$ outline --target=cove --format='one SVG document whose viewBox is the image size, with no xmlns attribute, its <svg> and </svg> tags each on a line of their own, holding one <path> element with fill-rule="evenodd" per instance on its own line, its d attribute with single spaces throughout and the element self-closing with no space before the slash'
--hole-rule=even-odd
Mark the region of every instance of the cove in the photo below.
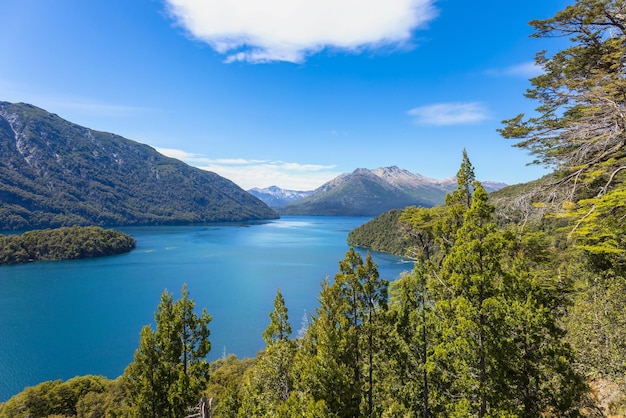
<svg viewBox="0 0 626 418">
<path fill-rule="evenodd" d="M 0 267 L 0 403 L 26 388 L 47 380 L 66 379 L 79 375 L 94 374 L 114 378 L 122 374 L 125 367 L 132 361 L 142 326 L 155 323 L 153 316 L 164 288 L 179 298 L 182 285 L 186 283 L 198 311 L 205 307 L 213 319 L 210 325 L 212 346 L 209 361 L 234 352 L 240 358 L 253 356 L 264 347 L 262 332 L 267 326 L 277 288 L 282 289 L 295 337 L 302 326 L 303 318 L 317 307 L 321 281 L 326 277 L 333 278 L 348 248 L 346 241 L 348 232 L 369 219 L 344 217 L 289 217 L 265 222 L 231 225 L 182 226 L 119 228 L 137 239 L 137 247 L 131 253 L 104 258 L 36 263 Z M 382 278 L 393 280 L 401 273 L 412 268 L 412 264 L 391 255 L 372 253 Z"/>
</svg>

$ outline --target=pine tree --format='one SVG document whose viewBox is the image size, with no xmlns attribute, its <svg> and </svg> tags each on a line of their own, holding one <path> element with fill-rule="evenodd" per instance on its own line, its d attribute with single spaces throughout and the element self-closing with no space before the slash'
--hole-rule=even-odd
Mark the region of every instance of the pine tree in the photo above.
<svg viewBox="0 0 626 418">
<path fill-rule="evenodd" d="M 465 214 L 463 226 L 457 231 L 454 244 L 444 260 L 440 275 L 430 281 L 430 286 L 438 297 L 436 308 L 441 319 L 442 340 L 435 349 L 438 363 L 444 371 L 441 384 L 447 388 L 448 395 L 458 401 L 447 405 L 448 413 L 458 417 L 471 412 L 481 417 L 494 410 L 496 400 L 491 398 L 496 392 L 498 374 L 492 372 L 500 370 L 495 363 L 501 359 L 497 352 L 498 344 L 502 339 L 503 302 L 500 296 L 502 288 L 502 274 L 498 260 L 501 243 L 494 236 L 495 225 L 491 221 L 492 207 L 487 204 L 487 195 L 484 189 L 476 182 L 471 206 Z"/>
<path fill-rule="evenodd" d="M 579 375 L 574 371 L 572 353 L 564 339 L 564 330 L 558 326 L 566 310 L 566 289 L 558 278 L 551 279 L 538 250 L 530 244 L 521 244 L 517 235 L 498 230 L 493 220 L 493 207 L 487 203 L 487 192 L 476 182 L 471 206 L 465 213 L 463 225 L 457 232 L 454 244 L 444 258 L 441 268 L 434 271 L 428 281 L 428 288 L 433 298 L 436 322 L 438 327 L 438 342 L 433 350 L 432 359 L 436 368 L 436 375 L 431 380 L 438 396 L 436 413 L 451 416 L 509 416 L 532 417 L 547 413 L 555 413 L 568 416 L 577 416 L 576 403 L 586 389 Z M 535 262 L 527 254 L 536 254 Z"/>
</svg>

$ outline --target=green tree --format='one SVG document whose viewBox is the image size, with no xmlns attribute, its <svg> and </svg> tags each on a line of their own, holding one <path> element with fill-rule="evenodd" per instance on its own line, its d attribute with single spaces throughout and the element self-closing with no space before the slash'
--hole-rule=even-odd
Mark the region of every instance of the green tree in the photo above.
<svg viewBox="0 0 626 418">
<path fill-rule="evenodd" d="M 570 46 L 549 56 L 546 50 L 537 54 L 536 62 L 544 72 L 531 80 L 532 86 L 525 95 L 539 102 L 535 116 L 527 118 L 522 114 L 504 122 L 506 126 L 499 131 L 504 137 L 520 139 L 516 146 L 529 150 L 536 158 L 534 162 L 556 169 L 557 173 L 543 190 L 545 199 L 554 203 L 572 201 L 579 190 L 588 196 L 601 196 L 617 183 L 624 168 L 626 119 L 623 114 L 626 103 L 626 26 L 624 18 L 626 11 L 623 0 L 577 0 L 574 4 L 559 12 L 552 18 L 529 22 L 535 29 L 534 36 L 538 38 L 569 37 Z"/>
<path fill-rule="evenodd" d="M 391 405 L 386 408 L 393 408 L 394 404 L 401 405 L 401 410 L 405 411 L 409 410 L 416 415 L 420 414 L 425 418 L 431 414 L 430 401 L 430 382 L 433 377 L 428 370 L 428 362 L 432 360 L 432 353 L 434 344 L 437 340 L 434 334 L 432 300 L 426 286 L 432 266 L 422 259 L 416 261 L 412 272 L 404 274 L 398 279 L 390 284 L 389 320 L 393 327 L 386 344 L 386 354 L 388 361 L 386 367 L 387 371 L 384 384 L 388 401 Z"/>
<path fill-rule="evenodd" d="M 442 339 L 435 349 L 437 363 L 443 372 L 439 388 L 450 397 L 459 401 L 446 404 L 447 413 L 457 417 L 476 412 L 479 417 L 497 411 L 498 401 L 496 397 L 503 397 L 497 387 L 503 370 L 497 363 L 504 356 L 498 350 L 503 339 L 502 329 L 504 325 L 503 301 L 500 297 L 503 284 L 499 261 L 501 243 L 494 234 L 495 226 L 491 221 L 492 207 L 487 204 L 487 194 L 480 184 L 476 183 L 471 206 L 465 213 L 463 224 L 457 231 L 454 243 L 444 260 L 440 273 L 429 284 L 436 297 L 436 307 L 440 320 Z"/>
<path fill-rule="evenodd" d="M 208 323 L 212 320 L 204 308 L 200 316 L 194 313 L 195 303 L 189 297 L 186 285 L 182 285 L 182 299 L 174 302 L 173 295 L 164 290 L 158 309 L 155 313 L 156 331 L 147 326 L 142 329 L 139 347 L 135 353 L 134 360 L 127 368 L 124 374 L 129 393 L 129 400 L 134 414 L 143 417 L 184 417 L 187 408 L 196 404 L 202 391 L 206 388 L 209 375 L 209 365 L 206 358 L 210 350 Z"/>
<path fill-rule="evenodd" d="M 457 189 L 446 196 L 444 214 L 433 225 L 434 233 L 438 246 L 444 254 L 453 246 L 456 238 L 457 232 L 463 224 L 464 220 L 464 214 L 471 206 L 475 180 L 474 169 L 465 150 L 463 150 L 463 156 L 461 165 L 456 175 L 457 181 Z"/>
<path fill-rule="evenodd" d="M 461 165 L 456 175 L 457 183 L 457 188 L 450 194 L 446 195 L 446 204 L 450 205 L 458 203 L 467 209 L 472 205 L 472 195 L 474 186 L 475 178 L 474 168 L 470 161 L 466 150 L 464 148 L 462 155 L 462 160 Z"/>
<path fill-rule="evenodd" d="M 212 417 L 217 418 L 231 418 L 236 416 L 241 406 L 241 398 L 244 374 L 256 363 L 257 358 L 245 358 L 241 360 L 237 358 L 233 353 L 225 358 L 221 358 L 211 363 L 210 376 L 210 380 L 205 393 L 207 398 L 211 400 L 211 409 Z"/>
<path fill-rule="evenodd" d="M 511 394 L 511 404 L 521 417 L 535 417 L 547 411 L 560 416 L 576 416 L 584 394 L 588 389 L 580 374 L 576 371 L 574 353 L 566 340 L 566 331 L 563 327 L 564 318 L 571 307 L 572 282 L 555 269 L 554 252 L 548 250 L 549 244 L 544 234 L 537 232 L 528 232 L 521 236 L 515 236 L 508 231 L 504 234 L 505 246 L 501 261 L 502 267 L 508 277 L 506 281 L 507 324 L 507 385 Z"/>
<path fill-rule="evenodd" d="M 241 407 L 238 416 L 263 416 L 275 414 L 278 407 L 288 400 L 293 389 L 292 370 L 293 359 L 295 354 L 295 343 L 288 338 L 292 332 L 285 301 L 279 288 L 274 301 L 274 309 L 270 314 L 270 323 L 263 334 L 266 345 L 264 352 L 259 353 L 257 362 L 246 374 L 243 392 L 244 394 Z"/>
<path fill-rule="evenodd" d="M 623 114 L 626 107 L 626 6 L 623 0 L 578 0 L 551 18 L 531 22 L 537 38 L 569 37 L 567 47 L 550 55 L 545 51 L 537 54 L 536 62 L 545 72 L 531 80 L 532 87 L 525 95 L 538 102 L 535 117 L 520 115 L 506 121 L 501 133 L 505 137 L 519 140 L 516 146 L 530 151 L 536 158 L 534 162 L 556 170 L 535 192 L 535 201 L 542 199 L 553 212 L 563 213 L 568 223 L 568 244 L 581 251 L 570 251 L 569 270 L 577 279 L 577 294 L 567 319 L 571 341 L 578 355 L 578 360 L 589 377 L 621 381 L 624 375 L 624 355 L 620 355 L 624 317 L 619 301 L 626 300 L 624 266 L 626 250 L 626 232 L 624 226 L 626 187 L 626 119 Z"/>
<path fill-rule="evenodd" d="M 305 398 L 310 397 L 317 401 L 322 401 L 329 411 L 329 416 L 340 416 L 351 417 L 359 415 L 359 404 L 353 400 L 360 399 L 360 387 L 353 380 L 354 373 L 351 366 L 351 357 L 346 347 L 348 343 L 346 336 L 346 331 L 349 325 L 348 318 L 344 315 L 345 304 L 338 287 L 332 284 L 326 277 L 322 283 L 318 300 L 319 304 L 305 335 L 300 343 L 300 347 L 295 358 L 295 383 L 297 391 Z"/>
<path fill-rule="evenodd" d="M 441 267 L 429 277 L 428 288 L 433 298 L 439 340 L 434 349 L 432 357 L 436 370 L 432 382 L 438 397 L 438 413 L 453 416 L 509 416 L 532 417 L 547 413 L 577 417 L 576 405 L 586 388 L 578 374 L 574 372 L 572 352 L 564 340 L 564 330 L 559 326 L 567 306 L 567 286 L 557 277 L 553 279 L 545 254 L 532 235 L 522 242 L 515 234 L 497 229 L 493 219 L 493 207 L 487 203 L 487 192 L 476 182 L 471 206 L 465 213 L 463 225 L 457 232 L 454 244 L 444 258 Z"/>
<path fill-rule="evenodd" d="M 377 403 L 375 399 L 378 392 L 382 344 L 387 306 L 387 290 L 388 282 L 379 278 L 377 267 L 368 253 L 364 262 L 360 254 L 351 247 L 339 264 L 340 268 L 332 285 L 325 279 L 320 295 L 320 305 L 302 342 L 302 347 L 298 356 L 298 372 L 301 383 L 300 391 L 306 394 L 311 394 L 316 401 L 323 400 L 329 412 L 348 417 L 359 416 L 371 416 Z"/>
</svg>

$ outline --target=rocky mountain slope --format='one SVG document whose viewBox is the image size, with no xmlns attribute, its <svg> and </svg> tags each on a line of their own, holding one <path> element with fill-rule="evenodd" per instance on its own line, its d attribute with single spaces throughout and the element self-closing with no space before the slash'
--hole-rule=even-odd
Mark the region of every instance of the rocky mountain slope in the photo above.
<svg viewBox="0 0 626 418">
<path fill-rule="evenodd" d="M 74 225 L 131 225 L 174 224 L 248 220 L 276 218 L 277 213 L 232 182 L 214 173 L 191 167 L 180 161 L 163 156 L 150 147 L 110 133 L 94 131 L 67 121 L 32 105 L 0 102 L 0 230 L 37 228 Z"/>
<path fill-rule="evenodd" d="M 431 182 L 424 181 L 422 177 L 396 167 L 390 167 L 372 170 L 361 168 L 351 173 L 343 174 L 328 182 L 317 189 L 308 197 L 278 209 L 281 214 L 300 215 L 362 216 L 375 216 L 391 209 L 414 205 L 431 207 L 441 201 L 446 193 L 445 189 Z"/>
<path fill-rule="evenodd" d="M 431 207 L 443 203 L 447 193 L 456 188 L 456 181 L 454 177 L 442 180 L 433 179 L 393 166 L 370 170 L 364 168 L 360 168 L 351 173 L 345 173 L 326 183 L 314 191 L 306 198 L 292 202 L 283 207 L 276 208 L 281 214 L 292 215 L 364 216 L 376 216 L 392 209 L 401 209 L 407 206 L 414 206 Z M 488 190 L 495 190 L 505 186 L 501 183 L 489 182 Z"/>
</svg>

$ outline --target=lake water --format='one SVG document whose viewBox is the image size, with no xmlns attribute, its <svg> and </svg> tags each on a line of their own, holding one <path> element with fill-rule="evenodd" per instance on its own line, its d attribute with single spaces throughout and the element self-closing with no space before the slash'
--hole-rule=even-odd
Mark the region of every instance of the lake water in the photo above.
<svg viewBox="0 0 626 418">
<path fill-rule="evenodd" d="M 155 322 L 153 315 L 165 288 L 178 299 L 182 285 L 186 283 L 197 308 L 205 308 L 212 316 L 210 361 L 232 352 L 241 358 L 254 355 L 265 346 L 261 334 L 267 326 L 277 288 L 283 292 L 294 334 L 300 329 L 304 312 L 314 312 L 321 282 L 326 275 L 332 279 L 348 248 L 346 241 L 348 232 L 369 219 L 337 217 L 286 217 L 263 223 L 237 225 L 121 228 L 137 240 L 137 248 L 129 254 L 95 259 L 33 263 L 15 266 L 0 266 L 0 403 L 27 387 L 48 380 L 67 379 L 77 375 L 94 374 L 114 378 L 122 374 L 125 366 L 132 361 L 142 326 Z M 379 253 L 372 253 L 382 278 L 393 280 L 402 272 L 411 269 L 412 265 L 399 258 Z"/>
</svg>

